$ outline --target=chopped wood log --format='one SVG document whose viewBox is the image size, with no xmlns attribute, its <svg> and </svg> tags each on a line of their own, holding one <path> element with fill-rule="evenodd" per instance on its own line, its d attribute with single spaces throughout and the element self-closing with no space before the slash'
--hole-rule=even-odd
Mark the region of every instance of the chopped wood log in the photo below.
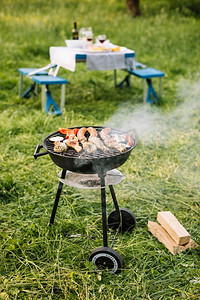
<svg viewBox="0 0 200 300">
<path fill-rule="evenodd" d="M 185 251 L 187 249 L 195 249 L 199 246 L 194 240 L 190 239 L 190 240 L 187 244 L 183 245 L 185 247 Z"/>
<path fill-rule="evenodd" d="M 161 211 L 163 212 L 158 212 L 157 219 L 157 220 L 161 225 L 168 233 L 175 242 L 179 245 L 183 245 L 189 242 L 190 240 L 190 235 L 187 231 L 180 223 L 174 215 L 169 211 Z"/>
<path fill-rule="evenodd" d="M 148 229 L 160 242 L 164 244 L 167 249 L 174 255 L 189 248 L 194 249 L 198 247 L 198 244 L 191 239 L 190 240 L 188 243 L 183 246 L 177 244 L 171 237 L 164 228 L 161 227 L 158 223 L 150 221 L 148 221 Z"/>
<path fill-rule="evenodd" d="M 158 223 L 150 221 L 148 221 L 148 228 L 151 233 L 162 243 L 163 243 L 168 250 L 174 255 L 184 249 L 180 249 L 183 247 L 178 245 L 177 244 L 166 231 L 166 230 L 161 227 Z"/>
</svg>

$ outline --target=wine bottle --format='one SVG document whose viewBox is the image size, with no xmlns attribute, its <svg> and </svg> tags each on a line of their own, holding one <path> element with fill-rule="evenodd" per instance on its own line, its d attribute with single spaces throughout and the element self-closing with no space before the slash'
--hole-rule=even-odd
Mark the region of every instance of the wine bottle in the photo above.
<svg viewBox="0 0 200 300">
<path fill-rule="evenodd" d="M 72 39 L 74 40 L 78 40 L 79 39 L 79 35 L 77 27 L 77 23 L 75 21 L 74 24 L 74 28 L 72 30 Z"/>
</svg>

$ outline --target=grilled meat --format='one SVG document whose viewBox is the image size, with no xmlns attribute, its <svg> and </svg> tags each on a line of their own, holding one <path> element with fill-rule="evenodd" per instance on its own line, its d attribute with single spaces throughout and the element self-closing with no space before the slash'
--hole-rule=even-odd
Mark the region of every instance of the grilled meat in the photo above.
<svg viewBox="0 0 200 300">
<path fill-rule="evenodd" d="M 62 153 L 62 152 L 67 150 L 67 146 L 64 142 L 56 141 L 54 144 L 54 151 L 58 153 Z"/>
<path fill-rule="evenodd" d="M 72 134 L 73 135 L 70 135 L 68 139 L 64 140 L 64 143 L 68 144 L 66 145 L 73 148 L 73 150 L 74 148 L 76 152 L 80 152 L 82 149 L 82 148 L 79 144 L 79 142 L 77 136 L 76 136 Z"/>
<path fill-rule="evenodd" d="M 91 142 L 95 144 L 97 148 L 101 149 L 104 153 L 110 152 L 109 151 L 109 150 L 104 144 L 101 140 L 100 138 L 96 137 L 92 136 L 94 137 L 89 137 L 89 142 Z"/>
<path fill-rule="evenodd" d="M 104 140 L 105 145 L 109 148 L 113 148 L 119 150 L 117 151 L 124 152 L 126 149 L 126 145 L 123 143 L 119 143 L 112 139 L 106 139 L 108 140 Z"/>
<path fill-rule="evenodd" d="M 58 130 L 61 134 L 65 134 L 67 136 L 65 137 L 66 139 L 69 138 L 70 135 L 77 135 L 77 134 L 79 130 L 78 128 L 71 129 L 63 128 L 59 128 Z"/>
<path fill-rule="evenodd" d="M 109 134 L 111 132 L 111 128 L 106 128 L 108 127 L 104 128 L 105 129 L 101 130 L 100 134 L 100 137 L 104 140 L 109 138 L 110 137 Z"/>
<path fill-rule="evenodd" d="M 88 127 L 87 129 L 88 133 L 89 131 L 90 137 L 97 137 L 98 135 L 97 130 L 96 129 L 92 127 Z"/>
<path fill-rule="evenodd" d="M 87 139 L 85 135 L 86 131 L 87 131 L 86 127 L 82 127 L 81 130 L 80 128 L 77 134 L 77 137 L 80 142 L 88 141 L 87 140 Z"/>
<path fill-rule="evenodd" d="M 97 149 L 97 147 L 94 143 L 86 141 L 82 143 L 83 148 L 86 152 L 90 153 L 94 153 Z"/>
<path fill-rule="evenodd" d="M 105 145 L 110 148 L 114 148 L 121 152 L 123 152 L 125 151 L 127 147 L 129 147 L 133 145 L 133 141 L 131 137 L 129 135 L 125 134 L 120 134 L 113 132 L 112 132 L 111 128 L 104 128 L 100 133 L 100 135 L 103 140 Z"/>
</svg>

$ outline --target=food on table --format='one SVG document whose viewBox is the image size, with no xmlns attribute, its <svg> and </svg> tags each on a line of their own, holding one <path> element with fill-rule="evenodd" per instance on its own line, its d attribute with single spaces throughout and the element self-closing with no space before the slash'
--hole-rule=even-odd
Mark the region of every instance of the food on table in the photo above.
<svg viewBox="0 0 200 300">
<path fill-rule="evenodd" d="M 120 51 L 120 46 L 118 46 L 111 48 L 112 53 L 113 52 L 116 51 Z"/>
<path fill-rule="evenodd" d="M 108 50 L 108 49 L 102 46 L 91 45 L 91 50 L 96 51 L 103 51 Z"/>
<path fill-rule="evenodd" d="M 54 151 L 58 153 L 60 153 L 67 150 L 67 146 L 64 142 L 56 141 L 54 144 Z"/>
</svg>

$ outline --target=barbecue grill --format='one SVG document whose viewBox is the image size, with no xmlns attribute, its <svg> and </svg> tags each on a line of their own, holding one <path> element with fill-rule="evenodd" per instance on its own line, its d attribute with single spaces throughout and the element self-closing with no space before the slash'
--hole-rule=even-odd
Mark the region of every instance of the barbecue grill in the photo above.
<svg viewBox="0 0 200 300">
<path fill-rule="evenodd" d="M 122 152 L 114 148 L 109 148 L 109 152 L 106 153 L 99 149 L 93 153 L 87 153 L 85 150 L 77 153 L 74 149 L 69 148 L 61 153 L 54 152 L 54 144 L 51 140 L 55 137 L 61 137 L 65 138 L 65 135 L 57 131 L 47 136 L 43 141 L 43 143 L 36 146 L 34 157 L 36 159 L 40 156 L 49 154 L 53 162 L 63 170 L 59 174 L 59 183 L 51 216 L 49 225 L 53 225 L 57 209 L 63 186 L 63 184 L 79 188 L 88 188 L 86 189 L 99 188 L 101 192 L 102 224 L 103 234 L 103 247 L 96 248 L 89 257 L 89 260 L 93 262 L 96 267 L 96 270 L 101 270 L 108 269 L 110 273 L 120 273 L 122 266 L 122 260 L 120 256 L 113 248 L 114 240 L 113 241 L 111 247 L 108 247 L 107 226 L 111 229 L 115 231 L 115 238 L 118 232 L 132 231 L 136 224 L 136 220 L 134 214 L 129 210 L 125 208 L 119 208 L 113 185 L 117 184 L 122 181 L 123 175 L 116 168 L 125 163 L 136 144 L 135 139 L 129 136 L 133 143 Z M 108 220 L 106 214 L 106 196 L 105 189 L 108 185 L 110 190 L 115 209 L 108 215 Z M 116 129 L 111 129 L 111 132 L 118 135 L 124 135 L 126 134 Z M 96 130 L 100 138 L 99 134 L 104 127 L 93 126 Z M 40 152 L 42 148 L 47 151 Z M 75 127 L 79 129 L 82 127 Z"/>
</svg>

